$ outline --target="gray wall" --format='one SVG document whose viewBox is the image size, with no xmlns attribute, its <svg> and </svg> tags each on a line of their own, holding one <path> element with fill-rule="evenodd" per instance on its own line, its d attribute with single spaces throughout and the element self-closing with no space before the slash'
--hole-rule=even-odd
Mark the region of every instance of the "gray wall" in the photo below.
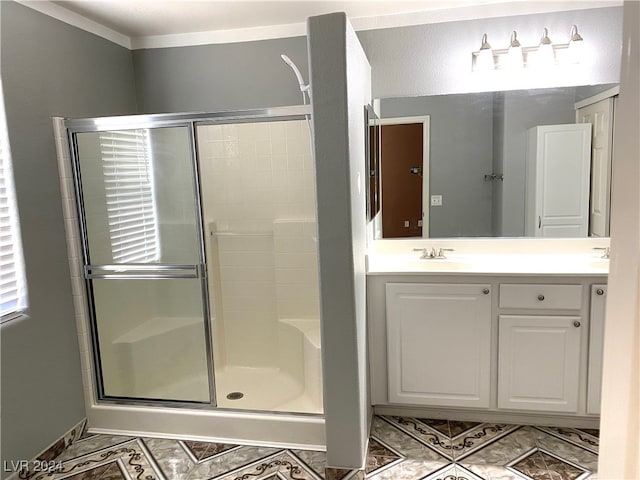
<svg viewBox="0 0 640 480">
<path fill-rule="evenodd" d="M 302 96 L 294 73 L 280 58 L 281 53 L 288 55 L 299 68 L 306 82 L 308 78 L 306 37 L 296 37 L 270 40 L 227 44 L 140 50 L 133 51 L 136 80 L 136 89 L 140 113 L 235 110 L 302 104 Z"/>
<path fill-rule="evenodd" d="M 622 18 L 622 6 L 578 11 L 484 19 L 365 31 L 357 33 L 372 68 L 372 93 L 374 97 L 395 97 L 490 91 L 596 83 L 615 83 L 619 82 Z M 139 50 L 133 52 L 138 100 L 140 113 L 191 111 L 204 111 L 289 105 L 302 103 L 295 76 L 278 57 L 283 52 L 292 58 L 308 82 L 306 42 L 304 37 L 215 45 Z M 478 49 L 482 34 L 487 32 L 494 48 L 506 48 L 511 31 L 517 29 L 521 40 L 526 46 L 538 43 L 543 27 L 549 27 L 553 42 L 563 43 L 567 41 L 570 28 L 575 22 L 588 45 L 587 62 L 576 77 L 568 75 L 539 77 L 525 76 L 518 82 L 492 77 L 489 82 L 479 82 L 471 71 L 471 51 Z"/>
<path fill-rule="evenodd" d="M 504 169 L 504 159 L 502 146 L 504 142 L 504 116 L 501 114 L 504 110 L 504 96 L 500 93 L 494 93 L 493 144 L 493 164 L 492 173 L 497 174 L 502 174 Z M 499 236 L 502 231 L 502 217 L 503 191 L 503 181 L 495 180 L 492 183 L 492 236 Z"/>
<path fill-rule="evenodd" d="M 430 152 L 429 183 L 430 195 L 443 195 L 443 206 L 429 207 L 429 234 L 430 238 L 488 236 L 492 235 L 492 184 L 484 181 L 483 175 L 491 173 L 493 154 L 493 93 L 384 99 L 380 103 L 381 118 L 430 115 L 429 148 Z"/>
<path fill-rule="evenodd" d="M 489 91 L 619 82 L 621 44 L 622 6 L 596 9 L 483 19 L 377 30 L 363 31 L 358 34 L 372 66 L 374 97 L 388 97 L 430 95 L 479 91 Z M 493 49 L 507 48 L 511 32 L 515 29 L 523 46 L 538 45 L 544 26 L 549 28 L 551 40 L 556 43 L 567 43 L 572 24 L 576 24 L 585 42 L 585 61 L 574 76 L 563 71 L 556 74 L 512 76 L 508 75 L 479 75 L 471 71 L 471 52 L 479 49 L 482 35 L 486 32 Z"/>
<path fill-rule="evenodd" d="M 324 405 L 327 446 L 327 466 L 335 468 L 363 468 L 367 445 L 371 404 L 369 397 L 367 373 L 365 291 L 366 216 L 365 181 L 368 177 L 365 168 L 365 129 L 364 106 L 371 102 L 371 69 L 354 31 L 343 13 L 310 17 L 308 23 L 313 99 L 316 171 L 319 265 L 321 292 L 322 341 Z"/>
<path fill-rule="evenodd" d="M 29 318 L 8 323 L 1 327 L 2 460 L 28 459 L 38 453 L 85 416 L 79 356 L 66 247 L 51 116 L 75 117 L 132 113 L 136 111 L 133 70 L 130 51 L 13 2 L 3 0 L 0 4 L 2 76 L 25 258 L 28 290 Z"/>
</svg>

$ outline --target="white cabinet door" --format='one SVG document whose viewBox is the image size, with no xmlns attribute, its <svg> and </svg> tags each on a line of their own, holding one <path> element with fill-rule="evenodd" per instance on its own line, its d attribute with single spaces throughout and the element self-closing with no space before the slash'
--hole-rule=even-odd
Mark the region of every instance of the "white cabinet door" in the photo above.
<svg viewBox="0 0 640 480">
<path fill-rule="evenodd" d="M 587 413 L 599 415 L 600 410 L 603 346 L 607 285 L 593 285 L 591 292 L 589 351 L 587 398 Z"/>
<path fill-rule="evenodd" d="M 610 97 L 600 101 L 581 108 L 576 113 L 578 123 L 588 123 L 592 125 L 591 181 L 589 236 L 602 237 L 609 237 L 609 221 L 611 174 L 613 143 L 613 121 L 615 97 Z"/>
<path fill-rule="evenodd" d="M 387 283 L 386 288 L 386 318 L 388 341 L 388 368 L 389 402 L 406 404 L 489 408 L 490 394 L 491 295 L 491 286 L 478 284 L 401 284 Z"/>
<path fill-rule="evenodd" d="M 545 411 L 554 412 L 576 412 L 578 404 L 579 373 L 580 369 L 581 316 L 549 316 L 501 315 L 499 319 L 498 372 L 498 407 L 508 409 Z"/>
<path fill-rule="evenodd" d="M 591 128 L 591 124 L 568 124 L 539 126 L 529 129 L 528 133 L 525 234 L 529 236 L 544 237 L 584 237 L 588 236 Z"/>
</svg>

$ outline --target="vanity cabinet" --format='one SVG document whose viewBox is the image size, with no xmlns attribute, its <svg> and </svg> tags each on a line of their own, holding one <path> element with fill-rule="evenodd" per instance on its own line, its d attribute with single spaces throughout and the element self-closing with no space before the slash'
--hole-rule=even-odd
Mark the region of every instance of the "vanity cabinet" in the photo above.
<svg viewBox="0 0 640 480">
<path fill-rule="evenodd" d="M 578 409 L 579 382 L 583 319 L 579 314 L 582 304 L 582 285 L 543 284 L 500 284 L 500 313 L 508 309 L 523 310 L 528 314 L 499 315 L 498 360 L 498 408 L 510 409 L 576 413 Z M 549 310 L 567 312 L 561 315 L 548 315 Z"/>
<path fill-rule="evenodd" d="M 589 365 L 587 389 L 587 414 L 599 415 L 600 411 L 603 353 L 603 345 L 607 286 L 603 284 L 596 284 L 591 287 L 590 324 L 589 347 Z"/>
<path fill-rule="evenodd" d="M 419 405 L 488 408 L 490 404 L 491 289 L 491 284 L 444 284 L 386 283 L 386 315 L 388 363 L 388 398 L 391 403 Z"/>
<path fill-rule="evenodd" d="M 498 408 L 558 412 L 577 412 L 578 404 L 582 319 L 578 316 L 524 315 L 500 315 L 499 320 L 498 393 Z"/>
<path fill-rule="evenodd" d="M 602 328 L 606 291 L 604 275 L 574 275 L 402 274 L 370 274 L 368 278 L 368 328 L 371 398 L 376 412 L 383 415 L 405 415 L 430 418 L 450 417 L 480 422 L 490 418 L 506 422 L 530 422 L 561 426 L 578 425 L 590 428 L 597 427 L 600 391 Z"/>
</svg>

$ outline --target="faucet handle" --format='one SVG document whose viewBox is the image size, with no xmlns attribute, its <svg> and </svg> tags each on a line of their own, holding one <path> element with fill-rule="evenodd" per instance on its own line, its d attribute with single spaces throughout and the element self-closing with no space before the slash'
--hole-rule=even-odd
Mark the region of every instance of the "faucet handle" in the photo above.
<svg viewBox="0 0 640 480">
<path fill-rule="evenodd" d="M 420 252 L 421 252 L 421 254 L 420 259 L 424 259 L 429 258 L 429 253 L 427 249 L 428 248 L 414 248 L 413 251 Z"/>
<path fill-rule="evenodd" d="M 450 252 L 454 251 L 454 249 L 448 248 L 438 248 L 435 258 L 446 258 L 444 254 L 445 251 Z"/>
</svg>

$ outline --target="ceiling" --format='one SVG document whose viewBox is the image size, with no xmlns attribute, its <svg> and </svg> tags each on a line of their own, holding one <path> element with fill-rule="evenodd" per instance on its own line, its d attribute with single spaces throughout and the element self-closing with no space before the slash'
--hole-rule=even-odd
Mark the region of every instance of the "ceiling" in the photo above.
<svg viewBox="0 0 640 480">
<path fill-rule="evenodd" d="M 62 0 L 52 2 L 130 37 L 138 37 L 249 28 L 304 23 L 309 16 L 339 11 L 344 11 L 351 19 L 383 16 L 493 4 L 525 2 L 525 0 L 435 0 L 401 1 L 369 1 L 365 0 L 353 1 L 249 1 L 239 0 L 229 1 L 207 0 Z"/>
<path fill-rule="evenodd" d="M 248 41 L 306 35 L 306 19 L 311 16 L 335 12 L 345 12 L 356 30 L 376 29 L 452 21 L 603 7 L 622 4 L 622 0 L 415 0 L 411 1 L 367 0 L 335 1 L 311 0 L 225 0 L 15 0 L 22 4 L 77 27 L 108 39 L 129 49 L 170 47 Z"/>
</svg>

